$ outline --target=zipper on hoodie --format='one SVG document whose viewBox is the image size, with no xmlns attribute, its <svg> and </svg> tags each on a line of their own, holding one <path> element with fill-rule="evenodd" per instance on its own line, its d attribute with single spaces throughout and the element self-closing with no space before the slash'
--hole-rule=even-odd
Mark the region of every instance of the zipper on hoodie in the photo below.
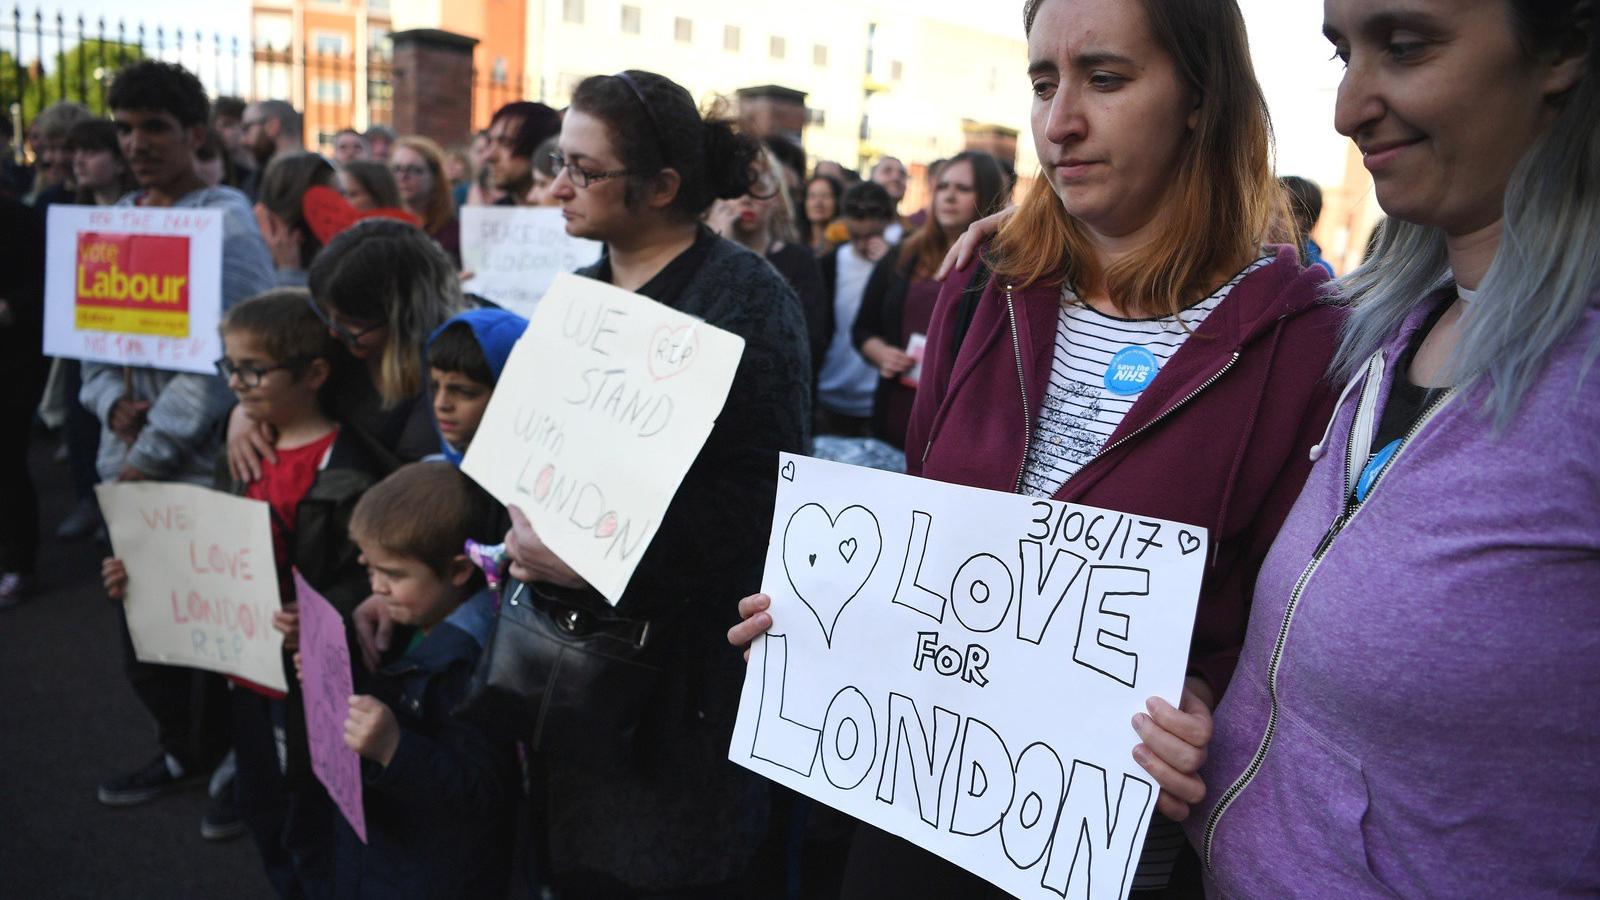
<svg viewBox="0 0 1600 900">
<path fill-rule="evenodd" d="M 1026 389 L 1024 365 L 1020 347 L 1020 337 L 1013 295 L 1013 285 L 1006 285 L 1006 301 L 1020 394 L 1023 409 L 1024 445 L 1022 457 L 1015 479 L 1013 493 L 1021 493 L 1023 479 L 1025 474 L 1027 460 L 1031 452 L 1032 437 L 1031 408 Z"/>
<path fill-rule="evenodd" d="M 1202 856 L 1207 872 L 1213 871 L 1212 853 L 1215 833 L 1222 817 L 1238 797 L 1252 782 L 1262 768 L 1276 734 L 1280 712 L 1277 678 L 1293 618 L 1308 583 L 1340 533 L 1347 528 L 1376 492 L 1387 473 L 1410 444 L 1411 440 L 1443 407 L 1453 396 L 1453 390 L 1447 390 L 1432 402 L 1407 432 L 1399 448 L 1381 467 L 1366 495 L 1366 500 L 1356 501 L 1354 494 L 1354 463 L 1356 438 L 1362 429 L 1370 430 L 1376 423 L 1361 415 L 1360 406 L 1348 436 L 1341 511 L 1331 523 L 1293 587 L 1267 667 L 1267 683 L 1269 698 L 1269 714 L 1267 724 L 1257 748 L 1245 770 L 1225 792 L 1211 813 L 1204 828 Z M 1381 387 L 1382 357 L 1380 352 L 1369 364 L 1367 391 Z M 1378 369 L 1376 378 L 1371 371 L 1374 362 Z"/>
</svg>

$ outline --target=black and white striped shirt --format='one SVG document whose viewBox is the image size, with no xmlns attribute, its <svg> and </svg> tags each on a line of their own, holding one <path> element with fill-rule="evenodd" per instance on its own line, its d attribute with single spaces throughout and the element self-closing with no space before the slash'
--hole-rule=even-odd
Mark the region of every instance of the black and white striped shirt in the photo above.
<svg viewBox="0 0 1600 900">
<path fill-rule="evenodd" d="M 1054 359 L 1049 384 L 1026 461 L 1022 487 L 1026 495 L 1049 498 L 1074 474 L 1098 454 L 1143 390 L 1107 376 L 1114 357 L 1123 352 L 1119 360 L 1153 360 L 1163 367 L 1186 339 L 1247 275 L 1269 264 L 1274 257 L 1262 256 L 1208 297 L 1171 316 L 1139 320 L 1124 319 L 1100 313 L 1078 299 L 1069 288 L 1064 288 L 1055 341 Z M 1144 384 L 1152 382 L 1155 373 L 1148 372 Z M 1121 391 L 1113 391 L 1107 382 L 1117 385 Z M 1127 348 L 1141 348 L 1147 355 Z"/>
</svg>

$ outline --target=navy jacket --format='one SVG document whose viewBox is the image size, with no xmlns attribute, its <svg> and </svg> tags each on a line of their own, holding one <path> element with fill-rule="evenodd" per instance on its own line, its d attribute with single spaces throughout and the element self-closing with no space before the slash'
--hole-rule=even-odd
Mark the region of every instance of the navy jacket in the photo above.
<svg viewBox="0 0 1600 900">
<path fill-rule="evenodd" d="M 481 731 L 450 715 L 464 697 L 494 620 L 494 597 L 482 590 L 447 617 L 399 660 L 379 670 L 362 689 L 388 704 L 401 725 L 401 740 L 388 767 L 363 760 L 364 800 L 368 843 L 364 845 L 341 816 L 337 829 L 336 897 L 380 900 L 435 900 L 504 897 L 511 867 L 512 813 L 518 792 L 517 764 L 513 745 L 492 743 Z"/>
</svg>

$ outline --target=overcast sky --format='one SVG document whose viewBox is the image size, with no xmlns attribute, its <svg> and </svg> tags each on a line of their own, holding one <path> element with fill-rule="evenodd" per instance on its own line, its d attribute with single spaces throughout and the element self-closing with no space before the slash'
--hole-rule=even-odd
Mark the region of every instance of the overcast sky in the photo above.
<svg viewBox="0 0 1600 900">
<path fill-rule="evenodd" d="M 1250 30 L 1254 59 L 1274 117 L 1280 172 L 1308 175 L 1327 184 L 1341 179 L 1346 142 L 1331 129 L 1334 92 L 1341 72 L 1320 32 L 1321 3 L 1311 2 L 1280 3 L 1274 0 L 1239 0 Z M 243 0 L 143 0 L 134 7 L 147 25 L 181 23 L 186 31 L 220 32 L 245 38 L 248 34 L 248 3 Z M 998 34 L 1021 36 L 1020 12 L 1012 17 L 994 16 L 994 5 L 963 0 L 879 0 L 874 5 L 885 8 L 904 7 L 909 14 L 929 15 Z M 91 20 L 103 14 L 109 22 L 131 9 L 126 0 L 63 0 L 48 5 L 47 15 L 59 8 L 71 17 L 81 12 Z M 31 40 L 24 49 L 31 56 Z"/>
</svg>

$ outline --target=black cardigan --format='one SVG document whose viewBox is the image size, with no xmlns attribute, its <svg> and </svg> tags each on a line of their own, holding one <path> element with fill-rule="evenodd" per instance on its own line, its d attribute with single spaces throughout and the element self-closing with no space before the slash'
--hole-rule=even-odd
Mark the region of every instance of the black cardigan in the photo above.
<svg viewBox="0 0 1600 900">
<path fill-rule="evenodd" d="M 544 789 L 551 873 L 599 872 L 646 892 L 681 890 L 732 880 L 748 868 L 764 835 L 770 785 L 726 760 L 745 667 L 739 650 L 727 644 L 725 630 L 737 621 L 737 600 L 759 589 L 774 507 L 779 451 L 803 452 L 808 440 L 811 374 L 805 320 L 790 287 L 765 259 L 723 238 L 702 239 L 703 260 L 667 303 L 747 341 L 729 396 L 706 444 L 690 468 L 618 605 L 620 615 L 672 619 L 672 653 L 638 734 L 639 760 L 632 766 L 598 767 L 577 759 L 547 758 Z M 577 273 L 593 278 L 601 271 L 598 263 Z"/>
</svg>

